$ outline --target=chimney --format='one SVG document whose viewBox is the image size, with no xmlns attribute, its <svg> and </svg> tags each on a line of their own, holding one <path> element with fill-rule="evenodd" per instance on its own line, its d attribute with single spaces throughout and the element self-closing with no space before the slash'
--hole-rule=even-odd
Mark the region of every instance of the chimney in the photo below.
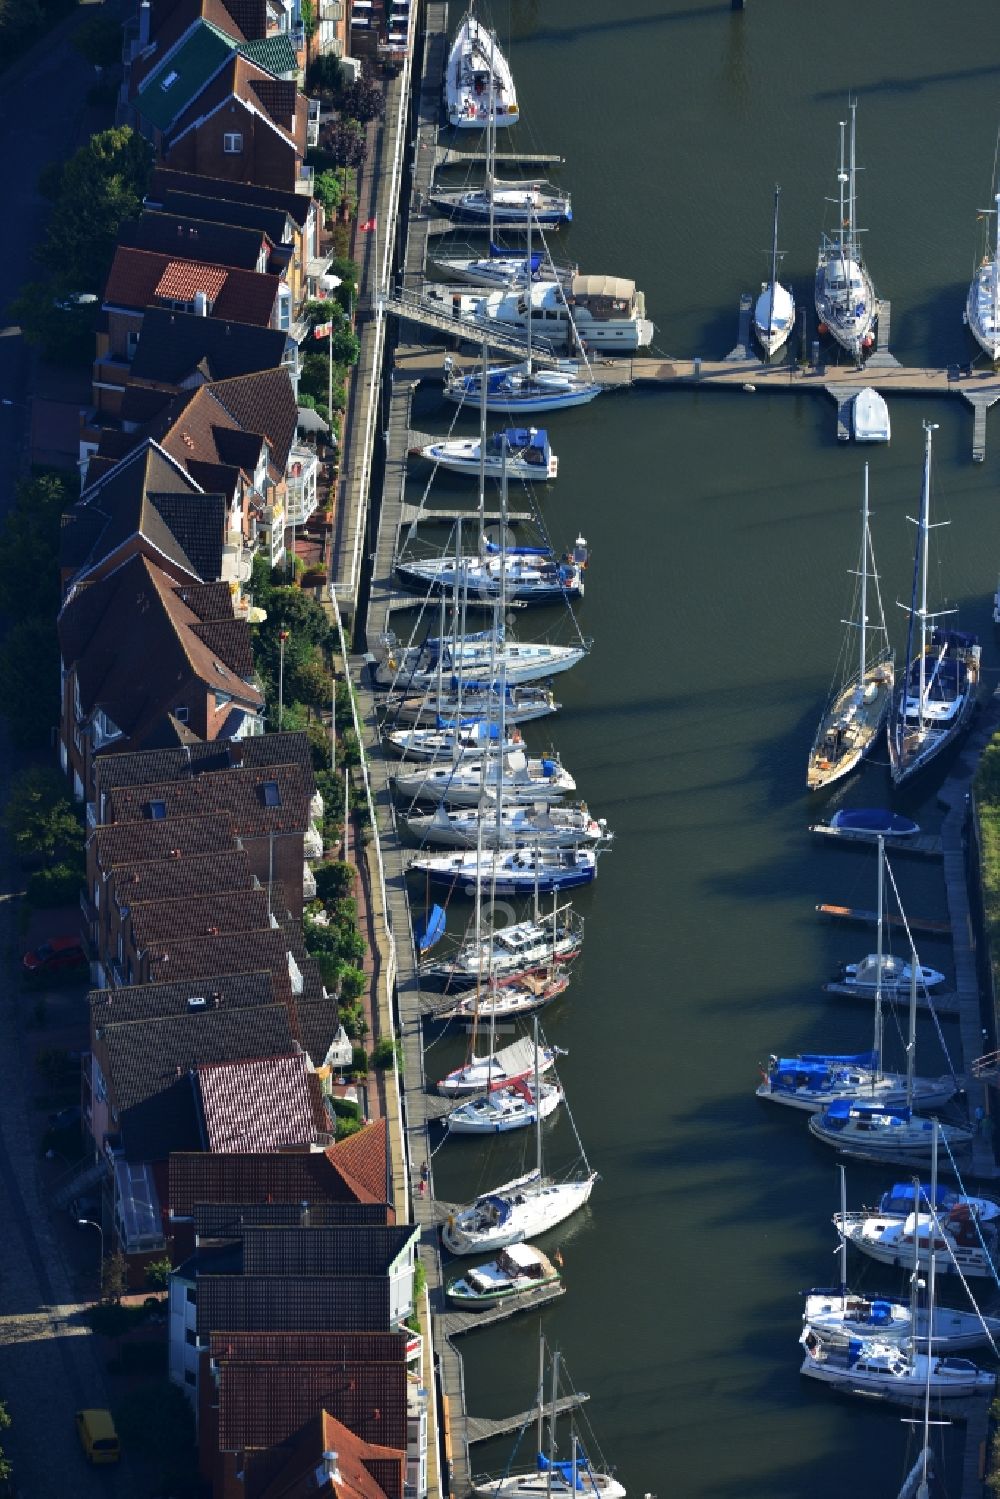
<svg viewBox="0 0 1000 1499">
<path fill-rule="evenodd" d="M 150 34 L 151 8 L 150 0 L 141 0 L 138 14 L 139 26 L 138 41 L 140 49 L 145 47 L 149 44 Z"/>
<path fill-rule="evenodd" d="M 194 301 L 194 312 L 196 316 L 207 317 L 208 313 L 207 302 L 207 297 L 204 291 L 199 290 L 195 292 Z"/>
</svg>

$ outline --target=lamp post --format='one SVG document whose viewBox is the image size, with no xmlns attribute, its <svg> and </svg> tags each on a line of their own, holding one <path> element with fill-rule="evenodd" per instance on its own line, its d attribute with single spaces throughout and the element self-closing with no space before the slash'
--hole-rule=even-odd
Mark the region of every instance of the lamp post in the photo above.
<svg viewBox="0 0 1000 1499">
<path fill-rule="evenodd" d="M 90 1226 L 96 1229 L 100 1237 L 100 1264 L 99 1287 L 99 1294 L 103 1294 L 104 1239 L 103 1229 L 100 1224 L 91 1219 L 82 1217 L 77 1219 L 78 1226 Z"/>
<path fill-rule="evenodd" d="M 279 693 L 278 716 L 278 731 L 282 731 L 283 717 L 283 669 L 285 644 L 289 637 L 289 631 L 283 627 L 278 633 L 279 645 L 279 680 L 278 689 Z"/>
</svg>

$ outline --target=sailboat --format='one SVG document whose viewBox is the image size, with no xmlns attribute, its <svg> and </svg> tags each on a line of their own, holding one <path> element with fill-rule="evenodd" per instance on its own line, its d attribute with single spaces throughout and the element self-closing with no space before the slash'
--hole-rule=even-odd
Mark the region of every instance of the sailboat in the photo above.
<svg viewBox="0 0 1000 1499">
<path fill-rule="evenodd" d="M 845 121 L 840 121 L 840 162 L 837 176 L 839 209 L 838 228 L 834 236 L 822 235 L 815 281 L 815 305 L 820 331 L 828 331 L 838 343 L 860 363 L 864 355 L 874 344 L 873 328 L 880 308 L 862 255 L 860 235 L 855 223 L 856 197 L 856 162 L 855 157 L 856 101 L 850 100 L 850 157 L 845 167 Z"/>
<path fill-rule="evenodd" d="M 776 184 L 774 196 L 773 222 L 770 281 L 763 285 L 755 305 L 753 320 L 754 332 L 768 359 L 785 344 L 794 326 L 795 306 L 793 293 L 778 281 L 777 274 L 779 256 L 778 245 L 778 225 L 781 188 Z"/>
<path fill-rule="evenodd" d="M 996 194 L 994 210 L 984 211 L 995 215 L 996 239 L 991 253 L 984 255 L 971 280 L 966 303 L 965 320 L 977 343 L 995 364 L 1000 358 L 1000 194 Z"/>
<path fill-rule="evenodd" d="M 883 1108 L 911 1103 L 914 1108 L 929 1108 L 945 1104 L 955 1095 L 956 1083 L 952 1076 L 929 1079 L 884 1072 L 881 1066 L 884 1040 L 883 985 L 879 977 L 886 971 L 883 950 L 886 858 L 882 836 L 878 840 L 878 895 L 877 950 L 873 963 L 874 1030 L 873 1051 L 861 1055 L 801 1054 L 793 1058 L 771 1057 L 756 1096 L 814 1114 L 835 1104 L 863 1103 Z"/>
<path fill-rule="evenodd" d="M 848 627 L 857 630 L 857 656 L 853 665 L 848 642 L 842 653 L 843 668 L 819 724 L 809 756 L 807 771 L 808 790 L 822 789 L 851 772 L 870 751 L 882 729 L 891 705 L 894 675 L 894 653 L 889 645 L 870 529 L 868 489 L 868 464 L 864 467 L 861 543 L 858 571 L 858 616 Z M 878 611 L 878 624 L 869 624 L 867 615 L 869 578 L 874 582 Z"/>
<path fill-rule="evenodd" d="M 593 1499 L 625 1499 L 626 1489 L 603 1466 L 599 1467 L 591 1461 L 574 1433 L 571 1438 L 569 1459 L 557 1459 L 556 1428 L 561 1357 L 558 1351 L 554 1351 L 552 1364 L 551 1402 L 549 1408 L 547 1452 L 545 1440 L 545 1395 L 544 1344 L 540 1339 L 540 1361 L 537 1403 L 537 1451 L 536 1466 L 526 1471 L 507 1472 L 502 1478 L 476 1478 L 473 1482 L 473 1493 L 483 1499 L 573 1499 L 589 1495 Z"/>
<path fill-rule="evenodd" d="M 932 1327 L 932 1347 L 938 1352 L 954 1352 L 993 1340 L 1000 1332 L 1000 1319 L 983 1317 L 978 1311 L 962 1311 L 939 1306 L 934 1307 L 932 1325 L 928 1308 L 913 1307 L 912 1302 L 881 1291 L 858 1294 L 847 1289 L 847 1236 L 840 1234 L 840 1285 L 835 1289 L 814 1289 L 805 1293 L 803 1320 L 827 1344 L 844 1344 L 853 1339 L 875 1336 L 882 1340 L 900 1343 L 915 1338 L 926 1338 L 928 1327 Z M 840 1165 L 841 1221 L 847 1218 L 845 1169 Z M 919 1270 L 918 1240 L 914 1235 L 912 1272 L 915 1277 Z"/>
<path fill-rule="evenodd" d="M 920 512 L 917 533 L 904 679 L 898 690 L 888 736 L 892 781 L 900 785 L 926 766 L 965 730 L 975 709 L 980 673 L 981 648 L 975 635 L 938 627 L 933 622 L 955 611 L 930 612 L 927 607 L 928 591 L 932 434 L 937 424 L 924 422 L 925 450 Z M 919 624 L 919 643 L 914 642 L 914 625 Z"/>
<path fill-rule="evenodd" d="M 921 1403 L 932 1395 L 940 1400 L 992 1394 L 997 1377 L 961 1357 L 952 1357 L 934 1349 L 934 1329 L 937 1255 L 936 1238 L 936 1210 L 931 1209 L 927 1315 L 921 1338 L 916 1315 L 916 1301 L 921 1284 L 915 1270 L 911 1280 L 912 1313 L 910 1338 L 907 1347 L 878 1335 L 831 1343 L 807 1322 L 800 1339 L 805 1355 L 801 1369 L 803 1375 L 856 1394 L 878 1396 L 909 1405 Z M 938 1135 L 935 1123 L 932 1153 L 932 1193 L 936 1183 Z"/>
<path fill-rule="evenodd" d="M 511 70 L 498 45 L 495 33 L 478 21 L 474 6 L 470 6 L 458 29 L 449 54 L 444 83 L 444 101 L 449 124 L 458 129 L 483 128 L 491 118 L 495 126 L 508 127 L 518 123 L 519 113 Z"/>
<path fill-rule="evenodd" d="M 477 477 L 484 462 L 487 476 L 499 478 L 504 465 L 509 478 L 532 482 L 553 481 L 558 475 L 558 458 L 552 451 L 547 432 L 533 427 L 521 428 L 512 427 L 490 434 L 484 446 L 480 438 L 452 438 L 436 440 L 422 447 L 410 450 L 410 456 L 420 456 L 451 472 Z"/>
</svg>

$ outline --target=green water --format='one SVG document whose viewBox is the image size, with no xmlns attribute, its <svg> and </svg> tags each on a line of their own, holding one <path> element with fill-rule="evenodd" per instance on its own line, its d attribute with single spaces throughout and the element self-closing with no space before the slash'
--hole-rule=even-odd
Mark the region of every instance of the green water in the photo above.
<svg viewBox="0 0 1000 1499">
<path fill-rule="evenodd" d="M 874 906 L 873 855 L 814 847 L 804 829 L 818 812 L 887 799 L 888 771 L 875 763 L 824 802 L 804 793 L 806 755 L 837 656 L 856 551 L 863 456 L 870 459 L 874 538 L 891 632 L 901 653 L 911 573 L 924 418 L 937 421 L 935 515 L 953 524 L 937 536 L 931 587 L 983 633 L 987 687 L 997 680 L 990 602 L 1000 564 L 1000 416 L 990 418 L 986 463 L 971 465 L 972 413 L 957 401 L 895 400 L 891 446 L 869 452 L 835 442 L 835 406 L 823 396 L 663 392 L 605 394 L 592 407 L 548 418 L 561 476 L 542 503 L 557 541 L 585 532 L 594 556 L 580 618 L 596 649 L 558 689 L 566 708 L 550 731 L 595 814 L 607 816 L 617 836 L 595 887 L 576 902 L 589 918 L 586 951 L 569 992 L 544 1020 L 548 1035 L 570 1050 L 560 1069 L 599 1184 L 586 1213 L 559 1232 L 569 1294 L 541 1318 L 579 1387 L 591 1392 L 590 1420 L 630 1492 L 710 1499 L 895 1494 L 913 1448 L 898 1413 L 840 1400 L 798 1376 L 799 1290 L 834 1279 L 834 1158 L 808 1136 L 804 1116 L 756 1101 L 757 1061 L 788 1047 L 860 1049 L 870 1042 L 867 1012 L 819 992 L 836 963 L 865 953 L 868 935 L 822 926 L 812 910 L 818 900 Z M 587 270 L 636 277 L 666 354 L 721 356 L 735 343 L 738 296 L 766 275 L 773 185 L 782 182 L 783 278 L 810 307 L 815 254 L 849 87 L 858 93 L 859 220 L 877 289 L 893 301 L 893 352 L 906 363 L 968 362 L 975 350 L 961 323 L 966 284 L 981 244 L 974 211 L 990 201 L 1000 56 L 995 6 L 983 0 L 949 8 L 926 0 L 846 0 L 834 7 L 756 0 L 738 17 L 725 4 L 515 0 L 499 18 L 521 98 L 521 142 L 564 154 L 576 220 L 559 245 Z M 535 1382 L 535 1320 L 528 1318 L 470 1337 L 464 1345 L 469 1409 L 486 1415 L 529 1405 Z M 522 1144 L 458 1141 L 435 1158 L 437 1192 L 457 1201 L 516 1172 Z M 896 875 L 911 914 L 945 914 L 939 867 L 900 859 Z M 870 1200 L 893 1173 L 851 1171 L 851 1203 Z M 451 412 L 424 391 L 413 425 L 439 431 Z M 933 829 L 935 777 L 902 806 Z M 942 1494 L 958 1494 L 958 1441 L 946 1433 Z M 461 1041 L 447 1037 L 428 1056 L 432 1077 L 460 1060 Z M 930 1026 L 920 1030 L 920 1070 L 936 1073 L 943 1062 Z M 573 1154 L 565 1119 L 548 1129 L 554 1165 Z M 922 960 L 951 973 L 948 944 L 923 942 Z M 504 1466 L 506 1448 L 478 1453 L 474 1466 Z"/>
</svg>

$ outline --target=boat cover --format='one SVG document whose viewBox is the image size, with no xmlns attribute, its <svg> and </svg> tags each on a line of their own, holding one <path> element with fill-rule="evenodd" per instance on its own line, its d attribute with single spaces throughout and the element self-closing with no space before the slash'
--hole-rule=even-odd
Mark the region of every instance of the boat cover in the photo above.
<svg viewBox="0 0 1000 1499">
<path fill-rule="evenodd" d="M 446 914 L 443 908 L 435 904 L 427 914 L 415 923 L 414 934 L 418 949 L 422 955 L 438 942 L 444 933 L 446 925 Z"/>
</svg>

